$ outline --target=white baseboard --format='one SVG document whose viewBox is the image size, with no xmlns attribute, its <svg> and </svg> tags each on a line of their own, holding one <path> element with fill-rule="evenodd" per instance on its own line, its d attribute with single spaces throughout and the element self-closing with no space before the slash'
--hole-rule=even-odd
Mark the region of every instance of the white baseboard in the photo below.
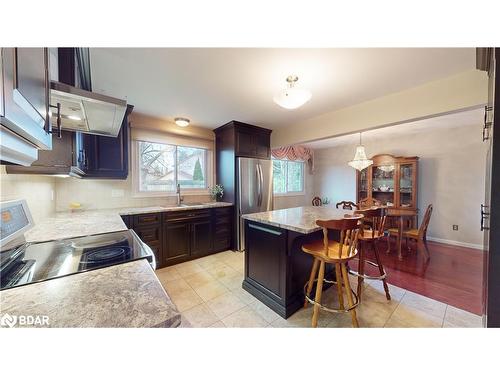
<svg viewBox="0 0 500 375">
<path fill-rule="evenodd" d="M 473 248 L 474 249 L 483 250 L 484 248 L 482 244 L 478 244 L 468 243 L 457 241 L 444 239 L 432 237 L 428 237 L 426 238 L 430 241 L 441 243 L 458 246 L 461 247 Z"/>
</svg>

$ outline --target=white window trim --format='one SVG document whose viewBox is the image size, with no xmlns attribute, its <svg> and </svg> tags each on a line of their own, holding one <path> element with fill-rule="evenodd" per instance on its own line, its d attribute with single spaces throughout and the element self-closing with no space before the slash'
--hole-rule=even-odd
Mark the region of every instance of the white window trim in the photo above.
<svg viewBox="0 0 500 375">
<path fill-rule="evenodd" d="M 306 179 L 305 166 L 305 162 L 300 160 L 277 159 L 276 159 L 271 159 L 272 161 L 276 160 L 280 160 L 288 162 L 298 162 L 302 163 L 302 189 L 301 191 L 297 191 L 281 193 L 274 193 L 274 190 L 273 192 L 273 196 L 278 197 L 285 197 L 302 196 L 306 195 L 305 189 Z M 285 177 L 286 186 L 286 190 L 288 190 L 288 179 L 287 174 Z M 288 173 L 288 168 L 286 168 L 286 174 Z"/>
<path fill-rule="evenodd" d="M 140 191 L 139 184 L 139 151 L 138 153 L 140 139 L 135 140 L 131 140 L 131 158 L 130 162 L 132 173 L 132 197 L 135 198 L 160 197 L 169 197 L 176 196 L 176 191 L 169 192 L 161 191 Z M 214 162 L 213 151 L 210 149 L 206 149 L 206 164 L 207 188 L 181 188 L 181 196 L 190 196 L 209 195 L 208 187 L 212 186 L 214 179 Z M 185 147 L 203 148 L 198 146 L 186 146 Z M 161 141 L 156 143 L 162 143 Z"/>
</svg>

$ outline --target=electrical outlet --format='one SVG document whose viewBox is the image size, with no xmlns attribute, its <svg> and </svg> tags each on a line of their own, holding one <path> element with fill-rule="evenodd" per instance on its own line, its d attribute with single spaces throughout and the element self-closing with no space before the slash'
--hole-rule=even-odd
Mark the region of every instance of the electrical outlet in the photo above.
<svg viewBox="0 0 500 375">
<path fill-rule="evenodd" d="M 458 225 L 454 225 L 452 226 L 453 230 L 454 231 L 458 231 Z"/>
</svg>

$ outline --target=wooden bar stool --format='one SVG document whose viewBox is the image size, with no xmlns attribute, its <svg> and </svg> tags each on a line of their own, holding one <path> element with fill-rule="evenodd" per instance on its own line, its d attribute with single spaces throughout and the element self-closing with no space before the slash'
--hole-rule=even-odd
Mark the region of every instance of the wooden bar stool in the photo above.
<svg viewBox="0 0 500 375">
<path fill-rule="evenodd" d="M 323 240 L 319 240 L 302 246 L 303 251 L 313 256 L 314 260 L 309 279 L 304 287 L 305 297 L 305 306 L 309 303 L 314 304 L 312 320 L 312 327 L 317 327 L 320 308 L 330 312 L 350 312 L 352 320 L 353 327 L 359 327 L 355 309 L 358 304 L 358 298 L 350 286 L 346 265 L 348 261 L 356 257 L 357 253 L 358 236 L 361 226 L 360 219 L 364 216 L 360 215 L 346 215 L 344 219 L 330 220 L 317 220 L 316 224 L 323 228 Z M 332 283 L 336 283 L 339 302 L 339 308 L 333 308 L 322 305 L 321 302 L 323 282 Z M 335 268 L 336 282 L 324 279 L 325 273 L 325 264 L 334 264 Z M 340 241 L 332 241 L 328 239 L 328 229 L 336 230 L 340 231 Z M 344 308 L 343 291 L 342 286 L 344 283 L 348 304 L 348 308 Z M 316 281 L 316 289 L 314 301 L 310 296 L 313 286 Z"/>
<path fill-rule="evenodd" d="M 363 226 L 359 234 L 359 240 L 360 244 L 359 249 L 359 253 L 358 272 L 350 270 L 348 271 L 352 274 L 358 276 L 358 281 L 357 294 L 360 301 L 361 299 L 362 291 L 362 287 L 364 279 L 369 279 L 382 280 L 387 300 L 391 300 L 391 298 L 386 280 L 387 275 L 382 264 L 378 251 L 377 245 L 379 240 L 384 237 L 384 230 L 386 219 L 386 208 L 371 208 L 369 209 L 358 210 L 354 213 L 363 215 Z M 368 260 L 365 257 L 365 244 L 370 244 L 376 259 L 376 263 Z M 379 269 L 379 276 L 372 276 L 365 274 L 365 265 L 368 264 Z"/>
</svg>

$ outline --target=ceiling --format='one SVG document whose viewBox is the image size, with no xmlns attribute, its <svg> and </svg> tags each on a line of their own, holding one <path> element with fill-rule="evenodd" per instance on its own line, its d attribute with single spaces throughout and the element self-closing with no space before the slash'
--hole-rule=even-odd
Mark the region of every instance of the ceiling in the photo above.
<svg viewBox="0 0 500 375">
<path fill-rule="evenodd" d="M 215 128 L 231 120 L 237 120 L 274 129 L 328 112 L 409 88 L 467 70 L 475 68 L 475 48 L 410 48 L 304 49 L 186 48 L 91 48 L 92 76 L 94 91 L 125 99 L 136 107 L 134 111 L 172 121 L 175 116 L 189 117 L 194 125 L 210 128 Z M 272 100 L 273 95 L 285 85 L 285 78 L 292 73 L 299 77 L 298 85 L 312 91 L 312 99 L 301 108 L 291 111 L 279 107 Z"/>
<path fill-rule="evenodd" d="M 362 139 L 363 143 L 367 141 L 371 142 L 380 140 L 381 141 L 389 137 L 396 137 L 403 136 L 410 137 L 413 135 L 437 128 L 450 129 L 466 126 L 477 126 L 483 122 L 484 112 L 484 108 L 450 114 L 412 122 L 370 130 L 366 131 L 362 133 Z M 305 143 L 304 146 L 315 149 L 329 148 L 343 145 L 359 143 L 359 133 L 355 133 L 347 135 L 321 140 Z"/>
</svg>

